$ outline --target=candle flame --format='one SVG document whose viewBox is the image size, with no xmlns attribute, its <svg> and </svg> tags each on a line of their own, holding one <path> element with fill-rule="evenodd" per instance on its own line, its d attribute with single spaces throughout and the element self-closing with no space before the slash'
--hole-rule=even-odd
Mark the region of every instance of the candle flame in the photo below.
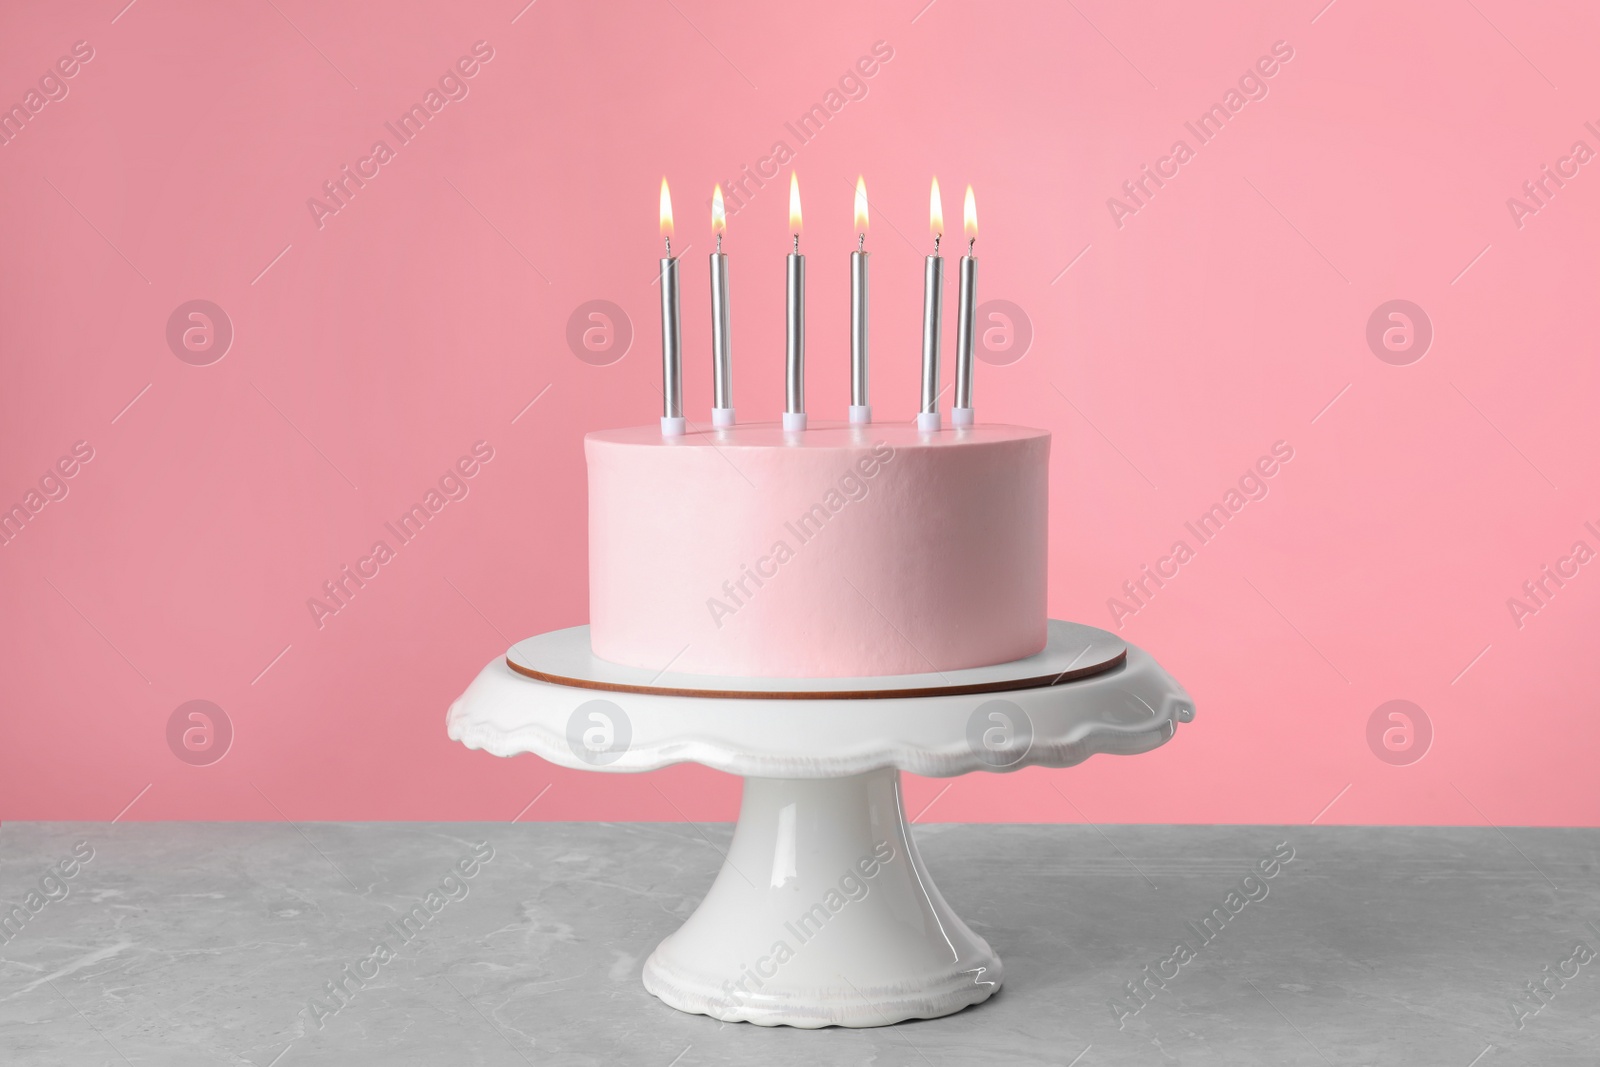
<svg viewBox="0 0 1600 1067">
<path fill-rule="evenodd" d="M 716 184 L 712 201 L 712 229 L 714 233 L 720 234 L 726 231 L 726 220 L 723 194 L 720 184 Z"/>
<path fill-rule="evenodd" d="M 663 238 L 669 239 L 673 236 L 674 228 L 671 199 L 666 177 L 663 177 L 660 193 L 660 231 Z"/>
<path fill-rule="evenodd" d="M 868 227 L 868 204 L 863 177 L 859 176 L 855 189 L 854 208 L 855 226 L 858 233 L 864 233 Z"/>
<path fill-rule="evenodd" d="M 944 226 L 941 199 L 937 178 L 933 177 L 930 195 L 930 232 L 936 237 L 942 236 Z"/>
<path fill-rule="evenodd" d="M 965 194 L 963 213 L 965 235 L 970 239 L 974 240 L 978 235 L 978 228 L 974 194 L 972 187 L 968 185 Z"/>
<path fill-rule="evenodd" d="M 790 228 L 793 233 L 798 235 L 801 229 L 802 224 L 801 207 L 797 176 L 794 172 L 791 172 L 791 179 L 789 205 Z"/>
</svg>

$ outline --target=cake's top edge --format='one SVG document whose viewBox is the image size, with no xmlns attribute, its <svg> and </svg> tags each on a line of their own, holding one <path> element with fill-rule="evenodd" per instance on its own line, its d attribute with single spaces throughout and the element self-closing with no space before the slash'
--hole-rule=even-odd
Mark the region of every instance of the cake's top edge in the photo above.
<svg viewBox="0 0 1600 1067">
<path fill-rule="evenodd" d="M 803 431 L 784 431 L 779 423 L 749 423 L 719 430 L 704 425 L 680 436 L 663 436 L 659 424 L 588 432 L 584 440 L 589 444 L 693 448 L 784 447 L 808 449 L 857 449 L 885 442 L 896 448 L 945 447 L 1050 438 L 1048 430 L 1002 424 L 983 424 L 962 428 L 948 427 L 936 432 L 922 432 L 912 425 L 894 421 L 855 426 L 844 422 L 815 420 Z"/>
</svg>

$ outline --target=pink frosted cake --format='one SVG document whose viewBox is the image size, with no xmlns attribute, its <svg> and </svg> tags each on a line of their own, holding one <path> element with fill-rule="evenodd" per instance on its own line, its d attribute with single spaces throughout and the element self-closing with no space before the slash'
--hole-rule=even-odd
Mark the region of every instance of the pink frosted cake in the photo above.
<svg viewBox="0 0 1600 1067">
<path fill-rule="evenodd" d="M 665 438 L 656 426 L 590 433 L 585 442 L 588 467 L 591 631 L 593 652 L 603 659 L 648 670 L 731 676 L 851 677 L 944 671 L 1005 662 L 1040 652 L 1046 641 L 1045 579 L 1049 433 L 999 424 L 924 434 L 909 426 L 813 423 L 809 430 L 792 434 L 766 423 Z"/>
</svg>

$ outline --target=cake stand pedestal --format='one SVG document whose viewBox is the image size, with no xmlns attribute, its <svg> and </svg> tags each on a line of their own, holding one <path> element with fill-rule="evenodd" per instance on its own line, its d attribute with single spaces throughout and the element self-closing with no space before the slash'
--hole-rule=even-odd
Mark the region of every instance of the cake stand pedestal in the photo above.
<svg viewBox="0 0 1600 1067">
<path fill-rule="evenodd" d="M 530 638 L 488 665 L 447 713 L 450 738 L 503 757 L 528 752 L 569 768 L 628 773 L 691 760 L 744 777 L 743 799 L 731 846 L 710 891 L 687 922 L 659 945 L 643 967 L 645 989 L 673 1007 L 726 1020 L 801 1027 L 881 1025 L 948 1014 L 990 997 L 1003 981 L 1000 958 L 947 905 L 924 867 L 907 827 L 899 772 L 938 777 L 1078 763 L 1096 753 L 1134 754 L 1158 747 L 1194 715 L 1190 697 L 1147 653 L 1091 626 L 1051 621 L 1047 646 L 1039 655 L 994 667 L 869 679 L 736 679 L 635 670 L 593 658 L 585 626 Z"/>
</svg>

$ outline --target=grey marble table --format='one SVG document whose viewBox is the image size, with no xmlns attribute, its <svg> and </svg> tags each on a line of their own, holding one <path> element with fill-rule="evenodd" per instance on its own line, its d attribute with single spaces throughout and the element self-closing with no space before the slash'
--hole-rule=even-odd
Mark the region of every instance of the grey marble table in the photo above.
<svg viewBox="0 0 1600 1067">
<path fill-rule="evenodd" d="M 7 1065 L 417 1065 L 624 1064 L 677 1067 L 711 1064 L 1270 1064 L 1593 1065 L 1600 1062 L 1600 956 L 1600 902 L 1600 830 L 936 825 L 916 828 L 918 846 L 952 906 L 1003 955 L 1007 986 L 989 1002 L 947 1018 L 868 1030 L 767 1029 L 675 1013 L 641 989 L 640 965 L 655 944 L 688 916 L 718 870 L 729 826 L 674 824 L 4 824 L 0 836 L 0 1063 Z"/>
</svg>

